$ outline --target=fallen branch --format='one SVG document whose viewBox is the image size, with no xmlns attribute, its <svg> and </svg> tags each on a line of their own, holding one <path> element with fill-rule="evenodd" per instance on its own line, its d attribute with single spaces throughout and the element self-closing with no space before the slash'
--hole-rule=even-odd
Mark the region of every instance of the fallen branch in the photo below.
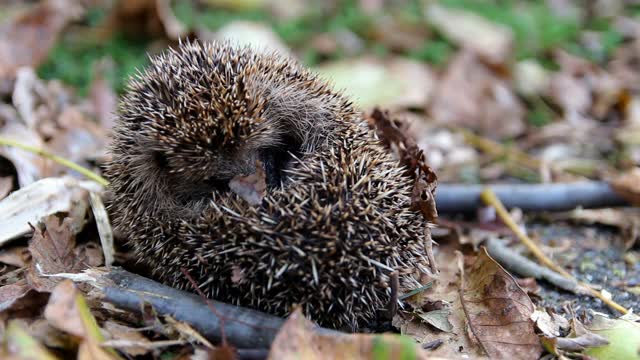
<svg viewBox="0 0 640 360">
<path fill-rule="evenodd" d="M 617 311 L 627 315 L 628 310 L 608 297 L 593 288 L 590 284 L 578 281 L 568 272 L 548 258 L 544 253 L 522 230 L 511 217 L 500 200 L 490 188 L 486 188 L 481 194 L 481 198 L 486 204 L 494 207 L 499 217 L 502 221 L 532 253 L 536 259 L 546 266 L 558 273 L 562 274 L 566 278 L 577 282 L 580 287 L 580 291 L 590 295 L 599 299 L 608 306 Z"/>
<path fill-rule="evenodd" d="M 517 207 L 525 211 L 565 211 L 575 209 L 576 207 L 589 208 L 628 206 L 628 202 L 618 195 L 608 183 L 595 181 L 583 181 L 572 183 L 533 184 L 466 185 L 462 184 L 439 184 L 435 194 L 437 210 L 440 213 L 457 213 L 472 212 L 482 205 L 481 194 L 485 187 L 490 187 L 502 201 L 507 208 Z"/>
<path fill-rule="evenodd" d="M 502 240 L 494 238 L 490 238 L 485 244 L 488 252 L 494 259 L 508 270 L 523 277 L 533 277 L 539 280 L 544 280 L 561 289 L 575 293 L 579 293 L 577 281 L 565 277 L 557 273 L 546 267 L 541 266 L 507 247 Z"/>
<path fill-rule="evenodd" d="M 116 267 L 110 269 L 96 268 L 87 270 L 82 274 L 57 274 L 76 281 L 90 284 L 93 288 L 91 294 L 120 308 L 140 312 L 145 302 L 151 304 L 157 313 L 161 315 L 170 315 L 177 320 L 188 323 L 208 340 L 218 343 L 221 341 L 221 319 L 213 313 L 207 303 L 197 296 L 159 283 Z M 285 320 L 279 317 L 253 310 L 211 300 L 211 302 L 220 316 L 224 318 L 224 332 L 227 339 L 234 347 L 241 349 L 268 349 Z M 323 334 L 338 334 L 335 331 L 318 327 L 317 331 Z"/>
</svg>

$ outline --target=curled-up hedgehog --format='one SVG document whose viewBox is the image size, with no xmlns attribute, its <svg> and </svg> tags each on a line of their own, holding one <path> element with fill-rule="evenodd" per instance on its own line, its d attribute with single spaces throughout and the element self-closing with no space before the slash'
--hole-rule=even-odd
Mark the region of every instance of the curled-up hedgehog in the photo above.
<svg viewBox="0 0 640 360">
<path fill-rule="evenodd" d="M 152 270 L 150 276 L 180 289 L 193 290 L 180 268 L 186 268 L 208 297 L 284 316 L 298 303 L 307 316 L 324 326 L 354 330 L 372 323 L 392 300 L 390 273 L 397 272 L 401 290 L 419 288 L 422 275 L 432 273 L 427 253 L 427 221 L 410 206 L 414 180 L 380 142 L 351 102 L 292 60 L 256 52 L 226 43 L 187 43 L 154 58 L 148 68 L 131 80 L 121 102 L 110 151 L 112 158 L 106 169 L 113 198 L 108 208 L 116 231 L 123 235 L 136 257 Z M 264 174 L 264 192 L 258 201 L 248 201 L 232 189 L 233 180 L 258 173 Z"/>
</svg>

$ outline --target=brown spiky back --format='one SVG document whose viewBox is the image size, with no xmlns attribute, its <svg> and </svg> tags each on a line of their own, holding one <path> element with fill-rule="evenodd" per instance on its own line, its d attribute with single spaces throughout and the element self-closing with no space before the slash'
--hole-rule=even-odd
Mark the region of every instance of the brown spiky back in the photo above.
<svg viewBox="0 0 640 360">
<path fill-rule="evenodd" d="M 349 102 L 295 62 L 272 55 L 262 55 L 224 43 L 205 44 L 189 43 L 152 60 L 151 67 L 132 81 L 122 101 L 111 151 L 113 158 L 106 171 L 114 198 L 109 208 L 116 230 L 124 235 L 138 257 L 153 269 L 155 277 L 180 288 L 191 289 L 179 268 L 187 267 L 211 297 L 283 315 L 295 304 L 301 304 L 311 318 L 327 326 L 356 328 L 371 321 L 389 301 L 389 271 L 397 270 L 404 288 L 418 287 L 420 275 L 429 271 L 424 242 L 425 223 L 420 214 L 410 210 L 412 180 L 378 142 Z M 267 159 L 266 173 L 276 179 L 259 206 L 251 206 L 225 187 L 231 177 L 255 172 L 255 160 Z"/>
</svg>

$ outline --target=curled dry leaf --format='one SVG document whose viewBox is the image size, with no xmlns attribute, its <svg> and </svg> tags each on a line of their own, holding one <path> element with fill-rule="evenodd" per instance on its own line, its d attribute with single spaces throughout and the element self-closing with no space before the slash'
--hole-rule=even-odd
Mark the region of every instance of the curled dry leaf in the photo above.
<svg viewBox="0 0 640 360">
<path fill-rule="evenodd" d="M 421 349 L 408 337 L 386 334 L 342 334 L 328 335 L 318 334 L 314 329 L 314 325 L 302 315 L 299 309 L 291 314 L 285 323 L 280 329 L 271 347 L 268 359 L 286 360 L 291 359 L 375 359 L 427 359 L 426 353 Z"/>
<path fill-rule="evenodd" d="M 427 164 L 423 153 L 418 147 L 415 140 L 407 131 L 408 128 L 406 123 L 397 119 L 392 119 L 388 112 L 384 112 L 375 107 L 368 118 L 369 125 L 376 131 L 383 144 L 394 154 L 401 164 L 407 167 L 409 175 L 416 180 L 412 192 L 412 207 L 417 211 L 421 212 L 425 219 L 434 223 L 437 217 L 437 213 L 434 196 L 437 185 L 437 177 L 435 173 Z"/>
<path fill-rule="evenodd" d="M 480 62 L 478 57 L 470 52 L 464 50 L 457 54 L 448 66 L 434 94 L 433 100 L 430 105 L 430 113 L 434 120 L 442 124 L 452 124 L 462 127 L 474 129 L 491 138 L 501 138 L 519 136 L 526 130 L 524 119 L 524 110 L 522 105 L 507 82 L 486 65 Z"/>
<path fill-rule="evenodd" d="M 533 304 L 527 295 L 517 284 L 513 277 L 489 256 L 485 248 L 482 248 L 474 264 L 462 274 L 460 294 L 462 306 L 465 314 L 471 335 L 477 339 L 486 353 L 493 358 L 530 359 L 538 359 L 542 353 L 542 347 L 534 329 L 534 324 L 531 317 L 535 309 Z"/>
</svg>

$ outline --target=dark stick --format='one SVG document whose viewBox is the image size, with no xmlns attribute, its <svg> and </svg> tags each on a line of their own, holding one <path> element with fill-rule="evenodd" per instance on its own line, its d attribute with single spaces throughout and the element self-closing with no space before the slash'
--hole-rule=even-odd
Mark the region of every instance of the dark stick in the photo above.
<svg viewBox="0 0 640 360">
<path fill-rule="evenodd" d="M 596 181 L 583 181 L 572 183 L 528 184 L 466 185 L 462 184 L 439 184 L 436 191 L 435 197 L 438 213 L 461 213 L 472 212 L 483 205 L 480 199 L 480 194 L 484 188 L 489 187 L 494 191 L 507 208 L 517 207 L 525 211 L 565 211 L 574 209 L 578 207 L 589 208 L 629 206 L 628 202 L 614 192 L 608 183 Z"/>
<path fill-rule="evenodd" d="M 209 305 L 198 296 L 159 283 L 116 267 L 112 267 L 108 270 L 101 268 L 85 270 L 87 277 L 80 280 L 92 286 L 99 296 L 104 300 L 124 309 L 140 312 L 144 303 L 151 304 L 159 315 L 170 315 L 176 319 L 189 324 L 207 339 L 218 344 L 221 340 L 221 318 L 224 319 L 225 335 L 230 344 L 238 349 L 238 353 L 249 356 L 263 353 L 258 349 L 268 349 L 275 338 L 279 329 L 286 320 L 273 315 L 212 300 L 209 301 L 215 308 L 220 317 L 213 313 Z M 316 327 L 317 333 L 324 335 L 337 335 L 337 331 Z"/>
<path fill-rule="evenodd" d="M 109 280 L 101 287 L 105 300 L 119 307 L 134 311 L 140 311 L 144 302 L 150 303 L 159 314 L 172 316 L 191 325 L 205 337 L 210 340 L 217 343 L 221 341 L 221 322 L 219 317 L 214 314 L 206 303 L 196 295 L 184 292 L 156 282 L 118 268 L 113 268 L 108 273 L 104 273 L 102 280 Z M 211 301 L 217 310 L 224 318 L 225 333 L 229 342 L 237 348 L 269 348 L 284 320 L 281 318 L 260 312 L 215 301 Z"/>
</svg>

